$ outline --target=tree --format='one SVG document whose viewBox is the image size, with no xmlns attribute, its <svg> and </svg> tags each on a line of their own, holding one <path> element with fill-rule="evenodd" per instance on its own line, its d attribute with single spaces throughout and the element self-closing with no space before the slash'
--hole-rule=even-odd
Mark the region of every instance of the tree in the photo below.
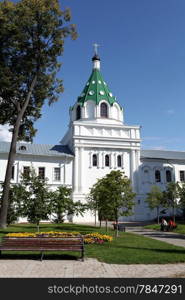
<svg viewBox="0 0 185 300">
<path fill-rule="evenodd" d="M 158 223 L 159 225 L 159 217 L 160 211 L 160 207 L 163 207 L 163 193 L 159 187 L 157 186 L 153 186 L 152 185 L 151 190 L 148 194 L 147 192 L 147 198 L 146 196 L 145 202 L 147 202 L 150 209 L 152 210 L 156 208 L 157 212 L 157 217 Z"/>
<path fill-rule="evenodd" d="M 37 225 L 38 230 L 39 232 L 39 225 L 41 220 L 48 220 L 50 216 L 51 212 L 51 203 L 50 198 L 51 200 L 52 195 L 48 188 L 47 184 L 47 180 L 45 179 L 40 178 L 40 176 L 37 176 L 34 169 L 32 169 L 29 173 L 22 176 L 21 184 L 22 188 L 22 195 L 20 195 L 23 207 L 22 214 L 25 217 L 27 217 L 29 222 L 34 223 Z"/>
<path fill-rule="evenodd" d="M 183 215 L 185 218 L 185 183 L 182 183 L 181 186 L 179 184 L 178 188 L 179 202 L 179 206 L 183 211 Z"/>
<path fill-rule="evenodd" d="M 90 191 L 89 197 L 90 209 L 97 209 L 99 213 L 103 215 L 107 220 L 110 216 L 114 218 L 116 224 L 118 224 L 118 220 L 120 216 L 127 216 L 132 214 L 132 208 L 134 204 L 133 200 L 136 194 L 132 191 L 131 182 L 124 174 L 123 172 L 119 171 L 112 171 L 104 177 L 98 180 L 96 184 L 94 184 Z"/>
<path fill-rule="evenodd" d="M 173 212 L 172 211 L 173 217 L 174 223 L 175 221 L 175 212 L 176 208 L 178 205 L 179 193 L 180 187 L 178 182 L 169 182 L 167 186 L 166 191 L 163 192 L 164 205 L 167 207 L 171 207 Z"/>
<path fill-rule="evenodd" d="M 25 194 L 24 187 L 20 184 L 16 185 L 12 185 L 10 186 L 9 195 L 9 201 L 7 219 L 7 224 L 10 225 L 10 224 L 18 221 L 18 219 L 22 214 L 22 203 L 21 198 L 23 194 L 24 192 Z M 2 192 L 1 193 L 2 195 Z"/>
<path fill-rule="evenodd" d="M 109 219 L 109 216 L 108 203 L 107 204 L 105 200 L 104 185 L 104 178 L 102 178 L 97 180 L 96 184 L 93 185 L 88 196 L 88 203 L 90 210 L 94 211 L 95 216 L 95 218 L 98 211 L 98 218 L 100 222 L 100 228 L 103 220 Z"/>
<path fill-rule="evenodd" d="M 12 139 L 8 159 L 2 198 L 2 203 L 0 215 L 0 227 L 5 229 L 8 209 L 8 199 L 10 184 L 12 167 L 16 153 L 16 144 L 17 140 L 31 141 L 36 132 L 34 126 L 34 122 L 41 117 L 41 108 L 47 99 L 49 105 L 57 101 L 60 93 L 64 91 L 62 81 L 57 78 L 57 73 L 60 69 L 59 56 L 63 53 L 64 47 L 64 40 L 67 36 L 71 36 L 74 40 L 76 37 L 76 30 L 73 24 L 66 26 L 65 23 L 70 21 L 70 10 L 61 11 L 58 0 L 20 0 L 19 2 L 3 1 L 0 4 L 0 102 L 0 125 L 9 124 L 12 128 Z"/>
<path fill-rule="evenodd" d="M 81 214 L 82 216 L 86 208 L 86 205 L 84 205 L 80 202 L 73 202 L 72 198 L 71 197 L 71 189 L 65 186 L 59 186 L 56 191 L 52 192 L 51 203 L 51 212 L 55 214 L 57 217 L 55 218 L 55 222 L 58 223 L 60 223 L 64 221 L 64 217 L 67 215 L 76 214 L 76 215 Z"/>
</svg>

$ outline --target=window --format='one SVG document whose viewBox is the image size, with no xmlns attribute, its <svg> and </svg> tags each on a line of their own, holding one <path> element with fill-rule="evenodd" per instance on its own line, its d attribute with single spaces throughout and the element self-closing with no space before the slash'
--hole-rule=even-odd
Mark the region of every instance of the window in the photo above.
<svg viewBox="0 0 185 300">
<path fill-rule="evenodd" d="M 108 118 L 108 108 L 106 103 L 101 103 L 100 110 L 100 116 L 106 118 Z"/>
<path fill-rule="evenodd" d="M 45 168 L 43 167 L 39 167 L 39 171 L 38 174 L 39 172 L 39 176 L 41 179 L 45 179 Z"/>
<path fill-rule="evenodd" d="M 24 151 L 26 150 L 26 146 L 23 145 L 19 147 L 19 150 Z"/>
<path fill-rule="evenodd" d="M 30 167 L 28 166 L 24 166 L 23 169 L 23 175 L 29 176 L 30 172 Z"/>
<path fill-rule="evenodd" d="M 167 170 L 166 173 L 166 182 L 171 182 L 172 180 L 172 175 L 170 170 Z"/>
<path fill-rule="evenodd" d="M 81 109 L 80 105 L 78 105 L 76 111 L 76 120 L 82 119 L 81 118 Z"/>
<path fill-rule="evenodd" d="M 109 166 L 110 164 L 110 159 L 109 155 L 105 155 L 105 166 Z"/>
<path fill-rule="evenodd" d="M 155 182 L 161 182 L 161 174 L 159 170 L 156 170 L 155 173 Z"/>
<path fill-rule="evenodd" d="M 12 166 L 11 179 L 14 179 L 15 172 L 15 168 L 16 167 Z"/>
<path fill-rule="evenodd" d="M 92 161 L 93 166 L 97 166 L 97 155 L 95 154 L 93 154 L 93 163 Z"/>
<path fill-rule="evenodd" d="M 118 155 L 117 158 L 117 167 L 121 167 L 122 165 L 122 160 L 121 155 Z"/>
<path fill-rule="evenodd" d="M 143 170 L 143 174 L 144 172 L 143 177 L 143 183 L 149 183 L 150 181 L 150 173 L 148 168 L 146 168 L 146 165 L 144 169 Z"/>
<path fill-rule="evenodd" d="M 185 181 L 185 171 L 182 171 L 181 169 L 180 174 L 180 181 L 183 182 Z"/>
<path fill-rule="evenodd" d="M 58 167 L 54 168 L 54 181 L 60 181 L 61 179 L 61 174 L 60 169 L 61 168 Z"/>
</svg>

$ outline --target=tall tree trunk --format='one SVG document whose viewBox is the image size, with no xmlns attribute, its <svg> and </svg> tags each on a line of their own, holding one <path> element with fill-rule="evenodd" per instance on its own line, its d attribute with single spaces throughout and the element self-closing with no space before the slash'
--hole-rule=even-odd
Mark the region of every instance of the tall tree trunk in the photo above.
<svg viewBox="0 0 185 300">
<path fill-rule="evenodd" d="M 106 232 L 108 232 L 108 220 L 106 218 Z"/>
<path fill-rule="evenodd" d="M 1 204 L 0 219 L 0 228 L 6 228 L 7 226 L 7 217 L 9 201 L 9 194 L 11 177 L 12 171 L 12 167 L 15 159 L 16 151 L 16 144 L 18 136 L 21 121 L 24 114 L 29 103 L 30 98 L 33 90 L 35 86 L 37 78 L 37 75 L 35 75 L 30 87 L 27 97 L 24 104 L 22 108 L 20 108 L 19 101 L 17 106 L 18 114 L 16 122 L 14 126 L 12 137 L 8 159 L 6 171 L 4 184 L 3 189 Z"/>
<path fill-rule="evenodd" d="M 13 131 L 12 137 L 8 159 L 7 165 L 5 178 L 3 190 L 2 200 L 2 204 L 0 214 L 0 227 L 2 228 L 6 228 L 7 226 L 7 217 L 9 201 L 10 182 L 11 181 L 12 169 L 15 158 L 16 152 L 16 143 L 18 135 L 19 128 L 20 124 L 19 125 L 17 120 Z"/>
<path fill-rule="evenodd" d="M 99 221 L 100 225 L 100 229 L 102 225 L 102 223 L 101 218 Z"/>
<path fill-rule="evenodd" d="M 97 224 L 97 219 L 96 210 L 95 208 L 95 228 Z"/>
<path fill-rule="evenodd" d="M 40 230 L 40 226 L 39 228 L 40 222 L 38 220 L 37 225 L 37 232 L 41 231 Z"/>
<path fill-rule="evenodd" d="M 175 205 L 173 203 L 173 220 L 175 223 Z"/>
<path fill-rule="evenodd" d="M 157 208 L 157 221 L 159 225 L 159 205 Z"/>
<path fill-rule="evenodd" d="M 116 237 L 120 236 L 119 235 L 118 226 L 118 216 L 116 211 Z"/>
</svg>

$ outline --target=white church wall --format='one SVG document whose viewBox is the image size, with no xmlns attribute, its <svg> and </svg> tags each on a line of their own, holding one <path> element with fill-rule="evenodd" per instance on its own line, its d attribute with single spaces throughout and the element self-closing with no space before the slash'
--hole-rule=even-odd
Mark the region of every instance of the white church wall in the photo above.
<svg viewBox="0 0 185 300">
<path fill-rule="evenodd" d="M 124 150 L 118 149 L 87 148 L 82 148 L 84 149 L 78 150 L 78 153 L 81 152 L 81 157 L 79 153 L 78 160 L 78 175 L 77 192 L 83 193 L 88 193 L 93 184 L 97 182 L 97 179 L 104 177 L 105 175 L 109 173 L 113 170 L 119 170 L 124 171 L 126 176 L 130 177 L 130 156 L 129 152 Z M 105 155 L 108 155 L 110 159 L 110 166 L 105 166 Z M 93 154 L 97 155 L 97 166 L 93 166 Z M 119 154 L 121 157 L 121 167 L 117 167 L 117 157 Z"/>
<path fill-rule="evenodd" d="M 85 103 L 84 108 L 85 106 L 85 118 L 89 118 L 87 119 L 91 120 L 95 118 L 95 102 L 90 100 L 89 100 Z"/>
<path fill-rule="evenodd" d="M 63 184 L 65 184 L 71 186 L 72 184 L 72 175 L 71 177 L 72 169 L 72 159 L 67 158 L 67 164 L 66 162 L 66 158 L 64 157 L 60 158 L 62 157 L 57 158 L 53 157 L 30 156 L 18 155 L 14 163 L 14 179 L 11 180 L 12 183 L 19 183 L 21 178 L 21 174 L 23 171 L 24 167 L 28 167 L 33 168 L 35 169 L 37 176 L 39 168 L 44 168 L 45 170 L 45 177 L 49 180 L 46 182 L 50 185 L 57 186 Z M 7 156 L 3 155 L 1 155 L 0 160 L 0 170 L 1 168 L 0 177 L 0 181 L 3 182 L 4 180 L 6 170 L 7 162 Z M 55 180 L 54 175 L 54 168 L 60 168 L 60 180 Z"/>
<path fill-rule="evenodd" d="M 7 164 L 7 155 L 3 154 L 1 154 L 0 157 L 0 182 L 3 182 L 5 177 L 6 168 Z"/>
<path fill-rule="evenodd" d="M 179 162 L 174 162 L 175 173 L 175 177 L 176 181 L 181 182 L 180 175 L 180 171 L 184 171 L 184 175 L 185 173 L 185 162 L 181 161 L 178 163 Z"/>
</svg>

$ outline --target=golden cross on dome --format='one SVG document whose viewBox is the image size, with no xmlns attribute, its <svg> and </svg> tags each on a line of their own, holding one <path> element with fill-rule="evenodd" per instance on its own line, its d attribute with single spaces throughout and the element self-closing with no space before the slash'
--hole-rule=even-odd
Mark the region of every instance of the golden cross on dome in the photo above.
<svg viewBox="0 0 185 300">
<path fill-rule="evenodd" d="M 97 56 L 98 53 L 98 47 L 101 46 L 96 43 L 93 44 L 94 48 L 94 51 Z"/>
</svg>

